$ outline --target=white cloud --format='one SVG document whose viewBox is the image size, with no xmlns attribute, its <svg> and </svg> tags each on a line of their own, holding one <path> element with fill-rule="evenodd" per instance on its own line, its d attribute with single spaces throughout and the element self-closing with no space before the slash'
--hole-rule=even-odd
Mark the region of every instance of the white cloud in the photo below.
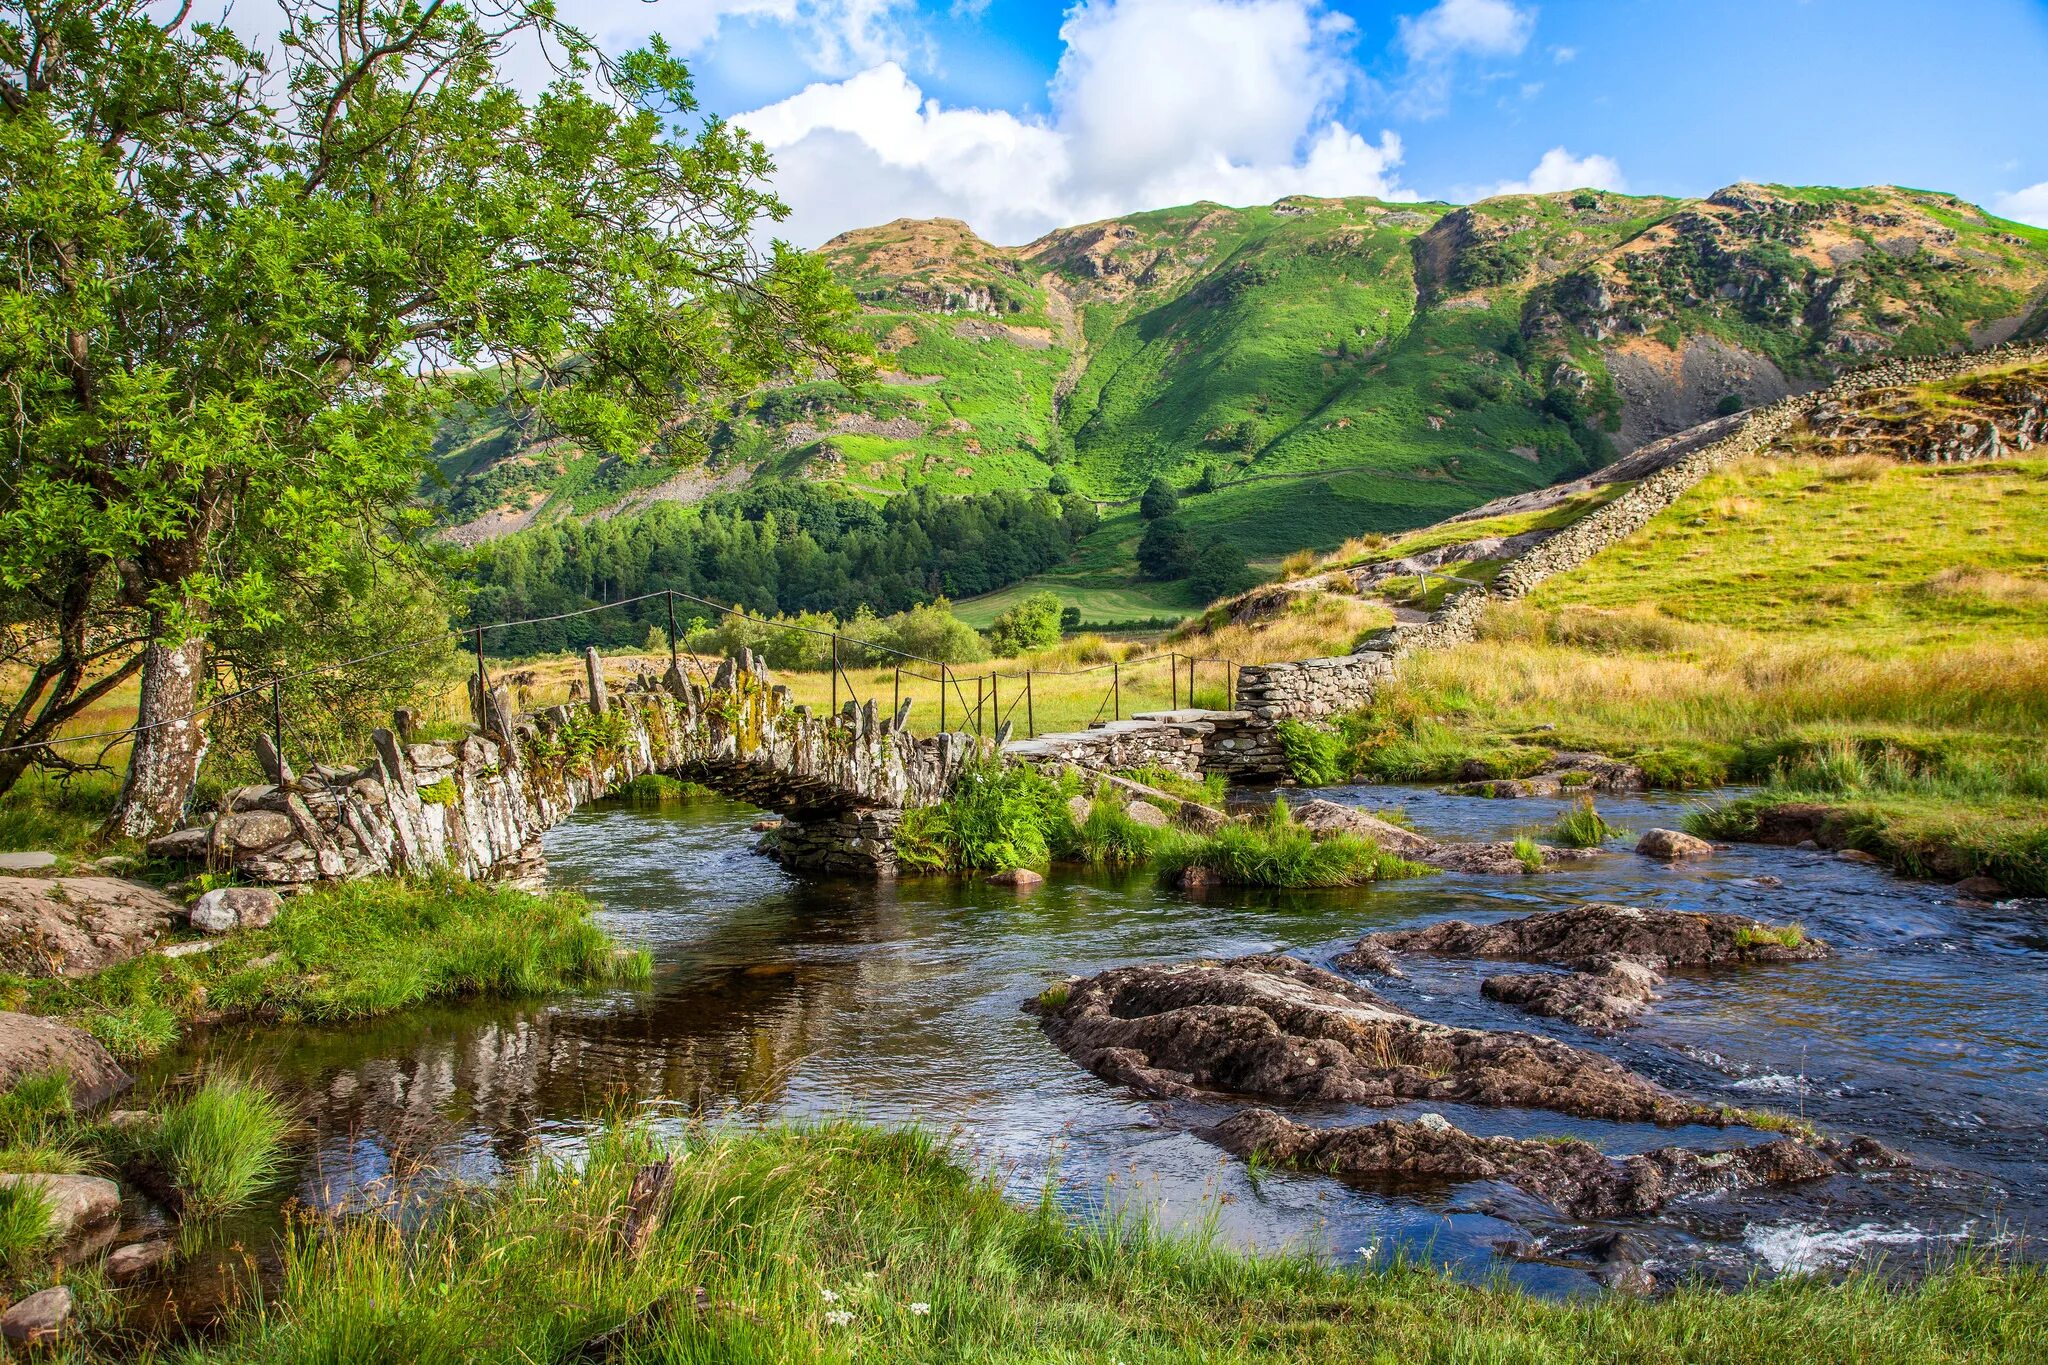
<svg viewBox="0 0 2048 1365">
<path fill-rule="evenodd" d="M 1354 27 L 1317 0 L 1084 0 L 1068 12 L 1061 33 L 1067 48 L 1051 84 L 1049 116 L 1027 119 L 1002 110 L 950 109 L 928 99 L 898 64 L 889 61 L 844 80 L 812 85 L 788 99 L 733 119 L 765 142 L 777 160 L 776 187 L 793 211 L 781 233 L 809 246 L 848 228 L 902 215 L 962 217 L 994 241 L 1021 242 L 1055 226 L 1204 198 L 1236 203 L 1264 202 L 1292 193 L 1412 197 L 1396 182 L 1402 144 L 1391 132 L 1372 142 L 1330 115 L 1357 75 L 1348 53 Z"/>
<path fill-rule="evenodd" d="M 1995 196 L 1994 208 L 2000 216 L 2037 226 L 2048 227 L 2048 180 L 2016 191 Z"/>
<path fill-rule="evenodd" d="M 1578 54 L 1575 47 L 1559 45 L 1551 48 L 1550 53 L 1555 64 L 1563 65 L 1572 62 Z"/>
<path fill-rule="evenodd" d="M 1438 4 L 1418 16 L 1399 18 L 1397 43 L 1410 59 L 1421 64 L 1443 62 L 1461 53 L 1485 56 L 1513 56 L 1523 51 L 1534 28 L 1535 10 L 1519 8 L 1508 0 L 1439 0 Z"/>
<path fill-rule="evenodd" d="M 1520 180 L 1501 182 L 1485 192 L 1489 195 L 1536 194 L 1583 188 L 1621 190 L 1626 186 L 1621 170 L 1615 159 L 1598 154 L 1575 158 L 1562 145 L 1546 151 L 1526 178 Z"/>
</svg>

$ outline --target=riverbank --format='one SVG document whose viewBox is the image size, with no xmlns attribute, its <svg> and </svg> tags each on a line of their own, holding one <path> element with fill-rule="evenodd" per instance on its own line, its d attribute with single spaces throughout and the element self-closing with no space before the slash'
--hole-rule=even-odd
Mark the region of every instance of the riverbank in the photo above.
<svg viewBox="0 0 2048 1365">
<path fill-rule="evenodd" d="M 1365 1359 L 1896 1360 L 2030 1360 L 2048 1332 L 2048 1280 L 2039 1269 L 1970 1256 L 1905 1287 L 1862 1276 L 1834 1286 L 1789 1279 L 1736 1295 L 1689 1289 L 1653 1302 L 1616 1295 L 1558 1302 L 1459 1281 L 1403 1259 L 1354 1273 L 1303 1256 L 1239 1254 L 1202 1235 L 1168 1234 L 1135 1218 L 1072 1222 L 1050 1203 L 1018 1208 L 925 1132 L 836 1125 L 696 1135 L 675 1148 L 618 1128 L 598 1138 L 587 1162 L 541 1162 L 498 1188 L 461 1192 L 415 1229 L 365 1218 L 295 1226 L 280 1291 L 243 1307 L 190 1359 L 207 1361 L 631 1359 L 635 1360 L 1143 1362 Z"/>
<path fill-rule="evenodd" d="M 270 924 L 236 931 L 194 952 L 146 954 L 88 976 L 33 979 L 0 976 L 0 1007 L 61 1018 L 93 1034 L 119 1058 L 149 1057 L 172 1045 L 192 1026 L 242 1020 L 338 1023 L 381 1016 L 426 1002 L 492 996 L 529 996 L 594 984 L 644 981 L 649 969 L 646 953 L 621 950 L 591 919 L 595 906 L 571 892 L 535 893 L 455 879 L 415 882 L 379 878 L 320 886 L 286 900 Z"/>
</svg>

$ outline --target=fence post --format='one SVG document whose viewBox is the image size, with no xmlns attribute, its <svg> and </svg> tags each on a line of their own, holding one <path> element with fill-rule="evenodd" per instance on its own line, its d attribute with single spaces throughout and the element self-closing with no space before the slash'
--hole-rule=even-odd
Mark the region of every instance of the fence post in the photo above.
<svg viewBox="0 0 2048 1365">
<path fill-rule="evenodd" d="M 940 704 L 941 734 L 945 733 L 947 729 L 947 692 L 949 673 L 948 666 L 941 662 L 941 683 Z"/>
<path fill-rule="evenodd" d="M 983 732 L 984 700 L 987 679 L 982 675 L 977 675 L 977 693 L 974 712 L 974 723 L 976 736 L 980 736 Z"/>
<path fill-rule="evenodd" d="M 901 711 L 901 666 L 899 662 L 894 671 L 894 682 L 892 692 L 892 715 Z"/>
<path fill-rule="evenodd" d="M 1196 673 L 1197 661 L 1195 657 L 1191 656 L 1188 660 L 1189 666 L 1189 672 L 1187 688 L 1189 708 L 1194 708 L 1198 705 L 1196 698 Z"/>
<path fill-rule="evenodd" d="M 1168 656 L 1169 664 L 1171 707 L 1175 710 L 1179 710 L 1179 692 L 1178 653 L 1170 651 Z"/>
<path fill-rule="evenodd" d="M 1115 661 L 1113 665 L 1113 720 L 1120 720 L 1120 661 Z"/>
<path fill-rule="evenodd" d="M 839 671 L 838 637 L 835 633 L 830 636 L 831 646 L 831 680 L 832 712 L 835 716 L 839 710 L 838 695 Z"/>
<path fill-rule="evenodd" d="M 678 659 L 677 624 L 674 607 L 674 591 L 671 587 L 665 592 L 668 627 L 668 637 L 671 671 L 680 679 Z"/>
<path fill-rule="evenodd" d="M 287 769 L 284 758 L 282 735 L 281 682 L 274 679 L 272 684 L 273 726 L 273 743 L 277 754 L 280 779 Z"/>
<path fill-rule="evenodd" d="M 484 628 L 480 625 L 475 629 L 475 648 L 477 663 L 477 685 L 476 704 L 473 710 L 480 731 L 485 728 L 488 708 L 488 687 L 484 657 Z"/>
<path fill-rule="evenodd" d="M 1003 720 L 999 694 L 999 673 L 992 673 L 990 677 L 992 728 L 999 732 Z"/>
<path fill-rule="evenodd" d="M 1034 672 L 1028 669 L 1025 676 L 1026 692 L 1027 720 L 1027 731 L 1028 737 L 1035 738 L 1035 717 L 1033 701 L 1033 680 Z"/>
</svg>

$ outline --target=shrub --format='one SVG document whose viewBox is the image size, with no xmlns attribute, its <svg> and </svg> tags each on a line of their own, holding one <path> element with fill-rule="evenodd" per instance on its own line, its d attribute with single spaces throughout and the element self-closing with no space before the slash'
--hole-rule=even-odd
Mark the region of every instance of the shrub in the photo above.
<svg viewBox="0 0 2048 1365">
<path fill-rule="evenodd" d="M 1030 594 L 996 617 L 988 633 L 989 645 L 995 654 L 1007 657 L 1059 644 L 1062 635 L 1061 605 L 1057 596 L 1048 590 Z"/>
<path fill-rule="evenodd" d="M 973 761 L 961 774 L 949 799 L 937 805 L 907 810 L 896 841 L 899 862 L 916 872 L 1000 871 L 1012 868 L 1044 866 L 1050 860 L 1053 840 L 1073 825 L 1062 804 L 1065 796 L 1058 785 L 1028 764 L 1006 764 L 993 757 Z"/>
<path fill-rule="evenodd" d="M 1281 719 L 1277 725 L 1277 736 L 1290 778 L 1305 786 L 1326 786 L 1343 781 L 1348 775 L 1344 742 L 1340 734 L 1325 728 L 1289 719 Z"/>
<path fill-rule="evenodd" d="M 164 1110 L 159 1125 L 143 1139 L 143 1153 L 174 1196 L 184 1217 L 209 1219 L 244 1206 L 279 1177 L 285 1168 L 283 1141 L 292 1121 L 283 1104 L 268 1092 L 240 1078 L 219 1076 L 207 1079 L 193 1094 Z"/>
<path fill-rule="evenodd" d="M 1077 826 L 1069 824 L 1069 832 L 1053 841 L 1055 853 L 1073 861 L 1108 866 L 1131 866 L 1148 863 L 1181 837 L 1176 830 L 1141 823 L 1130 815 L 1127 804 L 1105 783 L 1097 791 L 1086 819 Z"/>
<path fill-rule="evenodd" d="M 1156 521 L 1174 516 L 1180 505 L 1179 495 L 1170 483 L 1162 477 L 1155 477 L 1147 486 L 1140 500 L 1140 516 L 1147 521 Z"/>
</svg>

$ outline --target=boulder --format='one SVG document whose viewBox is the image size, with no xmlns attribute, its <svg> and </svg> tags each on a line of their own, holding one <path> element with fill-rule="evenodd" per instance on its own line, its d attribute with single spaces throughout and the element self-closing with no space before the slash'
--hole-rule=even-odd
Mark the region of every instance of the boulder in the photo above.
<svg viewBox="0 0 2048 1365">
<path fill-rule="evenodd" d="M 191 908 L 190 919 L 193 929 L 209 934 L 222 934 L 241 929 L 256 929 L 269 925 L 282 907 L 282 898 L 275 891 L 249 887 L 215 888 L 203 894 Z"/>
<path fill-rule="evenodd" d="M 36 1191 L 51 1210 L 51 1235 L 61 1239 L 80 1229 L 94 1226 L 110 1221 L 118 1216 L 120 1205 L 120 1189 L 113 1181 L 97 1177 L 73 1174 L 33 1173 L 24 1174 L 0 1173 L 0 1188 L 22 1187 Z"/>
<path fill-rule="evenodd" d="M 1070 818 L 1077 827 L 1085 824 L 1092 813 L 1093 804 L 1089 797 L 1076 795 L 1067 799 L 1066 808 Z"/>
<path fill-rule="evenodd" d="M 1656 972 L 1630 959 L 1620 958 L 1601 971 L 1517 973 L 1488 977 L 1481 984 L 1481 995 L 1544 1017 L 1559 1018 L 1597 1032 L 1615 1032 L 1645 1010 L 1663 978 Z"/>
<path fill-rule="evenodd" d="M 1681 831 L 1659 828 L 1655 828 L 1645 831 L 1634 848 L 1639 855 L 1670 861 L 1711 857 L 1714 851 L 1712 844 L 1703 839 Z"/>
<path fill-rule="evenodd" d="M 1323 1129 L 1295 1122 L 1267 1109 L 1250 1109 L 1201 1134 L 1234 1154 L 1342 1175 L 1455 1182 L 1506 1181 L 1536 1196 L 1570 1219 L 1605 1219 L 1652 1214 L 1679 1197 L 1801 1183 L 1838 1175 L 1905 1166 L 1905 1159 L 1867 1137 L 1852 1140 L 1780 1138 L 1756 1145 L 1720 1150 L 1667 1147 L 1614 1159 L 1581 1139 L 1546 1140 L 1475 1136 L 1430 1113 L 1413 1122 L 1392 1121 Z"/>
<path fill-rule="evenodd" d="M 1582 1117 L 1635 1122 L 1724 1124 L 1722 1111 L 1681 1099 L 1609 1058 L 1534 1034 L 1449 1027 L 1408 1014 L 1361 986 L 1290 957 L 1254 956 L 1225 961 L 1116 968 L 1074 983 L 1060 1006 L 1031 1002 L 1052 1041 L 1085 1068 L 1155 1098 L 1187 1098 L 1211 1091 L 1332 1104 L 1387 1105 L 1420 1102 L 1539 1108 Z"/>
<path fill-rule="evenodd" d="M 1126 806 L 1125 813 L 1130 819 L 1139 825 L 1152 828 L 1167 828 L 1171 823 L 1167 814 L 1156 806 L 1144 801 L 1132 801 Z"/>
<path fill-rule="evenodd" d="M 1839 850 L 1837 857 L 1842 861 L 1867 865 L 1884 866 L 1884 860 L 1878 856 L 1863 850 L 1851 848 Z"/>
<path fill-rule="evenodd" d="M 1029 868 L 1019 867 L 997 872 L 987 879 L 991 884 L 1023 888 L 1035 886 L 1045 881 L 1043 875 Z"/>
<path fill-rule="evenodd" d="M 67 876 L 48 878 L 0 877 L 0 970 L 36 978 L 83 975 L 122 963 L 149 950 L 169 927 L 178 906 L 153 887 L 106 876 Z"/>
<path fill-rule="evenodd" d="M 173 1251 L 173 1243 L 165 1238 L 149 1241 L 133 1243 L 117 1248 L 108 1255 L 104 1263 L 104 1268 L 108 1278 L 116 1283 L 122 1283 L 136 1279 L 150 1272 L 167 1260 Z"/>
<path fill-rule="evenodd" d="M 2011 894 L 2004 884 L 1993 878 L 1982 876 L 1972 876 L 1956 882 L 1955 889 L 1959 894 L 1976 899 L 1995 902 L 2006 898 Z"/>
<path fill-rule="evenodd" d="M 69 1077 L 74 1106 L 90 1109 L 128 1088 L 132 1080 L 100 1042 L 82 1030 L 46 1017 L 0 1011 L 0 1092 L 28 1077 L 60 1071 Z"/>
<path fill-rule="evenodd" d="M 10 1306 L 0 1317 L 0 1336 L 13 1345 L 35 1345 L 56 1341 L 72 1313 L 73 1293 L 68 1287 L 56 1286 L 32 1294 Z"/>
<path fill-rule="evenodd" d="M 205 861 L 212 847 L 212 831 L 210 827 L 192 827 L 173 832 L 149 841 L 145 847 L 150 857 L 170 861 Z"/>
<path fill-rule="evenodd" d="M 1225 881 L 1221 873 L 1213 869 L 1200 866 L 1190 866 L 1181 870 L 1175 878 L 1176 888 L 1188 892 L 1203 892 L 1222 886 Z"/>
</svg>

